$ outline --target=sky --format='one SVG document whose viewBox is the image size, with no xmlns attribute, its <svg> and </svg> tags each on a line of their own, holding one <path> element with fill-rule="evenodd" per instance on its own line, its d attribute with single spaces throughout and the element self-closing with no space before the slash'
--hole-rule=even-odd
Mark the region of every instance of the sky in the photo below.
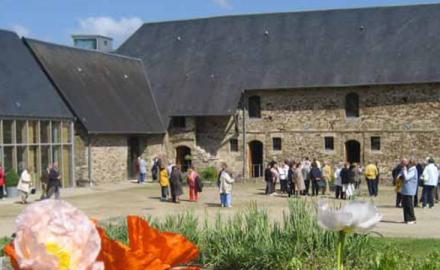
<svg viewBox="0 0 440 270">
<path fill-rule="evenodd" d="M 160 21 L 187 19 L 204 17 L 245 14 L 265 13 L 344 8 L 380 6 L 422 4 L 429 3 L 440 3 L 440 0 L 353 0 L 124 0 L 0 0 L 0 29 L 6 29 L 15 31 L 21 36 L 29 37 L 41 40 L 68 45 L 72 45 L 71 34 L 99 34 L 113 37 L 115 41 L 115 47 L 119 46 L 122 42 L 144 23 Z"/>
</svg>

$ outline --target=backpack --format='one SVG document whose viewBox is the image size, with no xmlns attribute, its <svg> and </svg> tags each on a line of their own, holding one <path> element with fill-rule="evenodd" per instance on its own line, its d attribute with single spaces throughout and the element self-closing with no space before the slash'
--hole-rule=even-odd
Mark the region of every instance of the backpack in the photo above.
<svg viewBox="0 0 440 270">
<path fill-rule="evenodd" d="M 199 176 L 196 176 L 195 182 L 196 186 L 198 192 L 202 192 L 203 190 L 203 183 L 200 178 Z"/>
</svg>

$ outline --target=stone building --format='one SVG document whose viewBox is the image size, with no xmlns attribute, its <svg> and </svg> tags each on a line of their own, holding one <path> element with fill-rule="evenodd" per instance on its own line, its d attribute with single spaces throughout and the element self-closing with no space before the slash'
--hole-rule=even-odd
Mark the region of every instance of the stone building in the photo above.
<svg viewBox="0 0 440 270">
<path fill-rule="evenodd" d="M 335 162 L 348 160 L 358 162 L 379 161 L 382 172 L 386 172 L 403 156 L 422 159 L 429 155 L 439 157 L 438 121 L 440 69 L 436 63 L 440 56 L 438 28 L 440 24 L 440 4 L 406 6 L 235 16 L 144 24 L 118 49 L 118 53 L 142 59 L 152 84 L 152 88 L 165 124 L 169 126 L 165 143 L 169 156 L 179 155 L 181 148 L 192 155 L 192 162 L 199 167 L 215 165 L 222 161 L 228 162 L 238 176 L 260 176 L 264 164 L 273 159 L 314 157 Z"/>
<path fill-rule="evenodd" d="M 383 174 L 387 173 L 401 157 L 421 159 L 430 156 L 440 159 L 439 123 L 440 83 L 440 4 L 233 16 L 144 24 L 112 54 L 67 47 L 29 39 L 23 39 L 56 91 L 75 117 L 73 165 L 76 180 L 111 182 L 135 177 L 134 160 L 141 154 L 150 162 L 158 154 L 186 170 L 191 165 L 202 168 L 227 162 L 237 178 L 260 177 L 265 163 L 272 160 L 316 158 L 333 162 L 347 161 L 364 163 L 378 160 Z"/>
<path fill-rule="evenodd" d="M 135 161 L 140 155 L 149 156 L 161 152 L 162 139 L 165 132 L 141 60 L 133 58 L 52 44 L 29 39 L 24 39 L 27 44 L 61 96 L 76 117 L 75 130 L 75 162 L 76 180 L 83 182 L 100 183 L 121 181 L 136 178 Z"/>
</svg>

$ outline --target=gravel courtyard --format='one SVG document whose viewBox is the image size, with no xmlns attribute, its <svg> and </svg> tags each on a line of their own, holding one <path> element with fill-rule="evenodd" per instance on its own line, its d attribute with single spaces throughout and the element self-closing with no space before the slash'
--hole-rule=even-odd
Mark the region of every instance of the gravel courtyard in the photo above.
<svg viewBox="0 0 440 270">
<path fill-rule="evenodd" d="M 67 189 L 62 191 L 62 197 L 69 202 L 83 210 L 90 217 L 102 221 L 131 214 L 145 216 L 150 215 L 156 218 L 162 218 L 168 215 L 190 211 L 199 217 L 211 219 L 219 213 L 225 216 L 229 216 L 244 209 L 253 201 L 257 202 L 259 207 L 267 209 L 269 214 L 274 220 L 282 218 L 282 214 L 287 208 L 287 197 L 281 196 L 270 197 L 263 195 L 265 186 L 263 182 L 243 184 L 239 183 L 235 184 L 233 194 L 233 208 L 227 209 L 219 208 L 217 188 L 208 186 L 201 195 L 201 200 L 197 203 L 189 202 L 187 192 L 183 195 L 181 204 L 159 202 L 160 188 L 157 183 L 149 183 L 145 185 L 140 185 L 129 182 L 124 183 L 87 188 Z M 438 231 L 440 224 L 440 205 L 430 209 L 416 208 L 417 225 L 407 225 L 402 223 L 403 218 L 402 210 L 394 207 L 395 195 L 391 187 L 381 187 L 379 197 L 374 200 L 383 216 L 383 220 L 374 231 L 386 236 L 397 237 L 440 238 Z M 25 206 L 17 203 L 13 200 L 0 201 L 0 237 L 13 234 L 15 217 L 20 213 Z M 34 195 L 29 201 L 35 201 L 38 197 Z M 360 188 L 366 193 L 366 186 L 364 185 Z M 305 198 L 311 201 L 313 199 Z"/>
</svg>

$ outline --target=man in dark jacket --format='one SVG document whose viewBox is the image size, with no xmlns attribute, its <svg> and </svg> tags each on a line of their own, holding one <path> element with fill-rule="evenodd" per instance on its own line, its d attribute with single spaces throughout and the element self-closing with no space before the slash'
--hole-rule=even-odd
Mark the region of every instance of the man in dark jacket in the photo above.
<svg viewBox="0 0 440 270">
<path fill-rule="evenodd" d="M 350 174 L 350 165 L 349 163 L 345 163 L 343 168 L 342 169 L 340 173 L 341 180 L 343 187 L 343 189 L 341 197 L 342 199 L 346 199 L 346 189 L 348 185 L 350 182 L 349 178 Z"/>
<path fill-rule="evenodd" d="M 265 170 L 265 176 L 266 188 L 265 193 L 266 195 L 270 195 L 274 193 L 275 192 L 274 187 L 273 181 L 274 175 L 273 177 L 272 169 L 275 163 L 274 162 L 270 162 L 267 166 Z"/>
<path fill-rule="evenodd" d="M 319 194 L 319 181 L 322 181 L 322 175 L 321 171 L 318 167 L 316 162 L 312 162 L 312 167 L 310 171 L 310 176 L 312 183 L 312 196 L 318 196 Z"/>
<path fill-rule="evenodd" d="M 55 195 L 55 199 L 59 199 L 60 197 L 60 193 L 59 189 L 61 186 L 61 176 L 58 171 L 58 163 L 54 162 L 51 169 L 50 168 L 49 176 L 48 187 L 47 198 L 49 199 L 54 195 Z"/>
</svg>

